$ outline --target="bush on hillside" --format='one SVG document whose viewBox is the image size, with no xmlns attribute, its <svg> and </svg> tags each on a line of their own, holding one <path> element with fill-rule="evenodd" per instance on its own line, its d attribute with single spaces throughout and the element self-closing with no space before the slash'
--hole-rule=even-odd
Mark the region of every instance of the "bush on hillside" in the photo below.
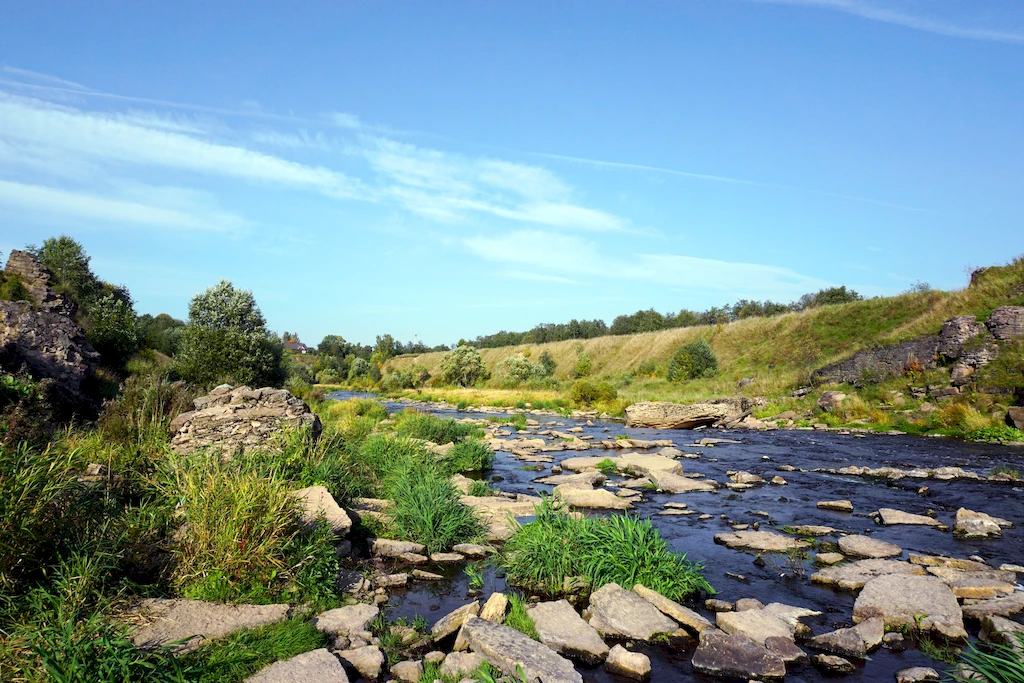
<svg viewBox="0 0 1024 683">
<path fill-rule="evenodd" d="M 592 363 L 589 355 L 585 350 L 582 344 L 578 344 L 576 348 L 577 354 L 577 360 L 573 372 L 573 376 L 576 378 L 583 378 L 589 376 L 592 370 Z"/>
<path fill-rule="evenodd" d="M 441 378 L 444 383 L 465 387 L 472 386 L 476 381 L 488 378 L 488 373 L 479 352 L 471 345 L 462 345 L 445 355 L 441 362 Z"/>
<path fill-rule="evenodd" d="M 570 400 L 577 405 L 590 405 L 594 403 L 607 403 L 617 398 L 617 391 L 608 382 L 596 382 L 586 379 L 579 379 L 573 385 L 570 391 Z"/>
<path fill-rule="evenodd" d="M 268 334 L 264 317 L 256 303 L 251 291 L 235 289 L 229 281 L 222 281 L 192 299 L 189 309 L 189 322 L 182 334 L 177 361 L 177 371 L 184 379 L 197 386 L 209 387 L 224 381 L 256 387 L 279 386 L 283 379 L 281 367 L 282 345 Z"/>
<path fill-rule="evenodd" d="M 498 363 L 495 369 L 495 374 L 500 385 L 506 388 L 515 388 L 533 382 L 542 381 L 551 377 L 555 364 L 550 355 L 545 352 L 538 363 L 533 363 L 525 356 L 511 356 Z"/>
<path fill-rule="evenodd" d="M 667 376 L 670 382 L 678 382 L 696 378 L 705 378 L 714 376 L 718 369 L 718 360 L 713 350 L 706 340 L 701 339 L 683 346 L 673 357 L 670 362 Z"/>
</svg>

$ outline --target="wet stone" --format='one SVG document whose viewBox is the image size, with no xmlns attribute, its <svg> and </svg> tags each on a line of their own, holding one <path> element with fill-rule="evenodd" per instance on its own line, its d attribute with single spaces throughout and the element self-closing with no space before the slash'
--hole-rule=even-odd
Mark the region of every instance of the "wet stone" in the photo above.
<svg viewBox="0 0 1024 683">
<path fill-rule="evenodd" d="M 994 537 L 1002 536 L 1002 529 L 1012 527 L 1012 523 L 1004 519 L 994 517 L 982 512 L 977 512 L 961 507 L 956 513 L 953 531 L 956 536 L 968 539 Z"/>
<path fill-rule="evenodd" d="M 747 549 L 762 552 L 782 552 L 807 547 L 810 543 L 772 532 L 764 531 L 739 531 L 731 533 L 716 534 L 714 538 L 715 542 L 726 546 L 731 549 Z"/>
<path fill-rule="evenodd" d="M 651 661 L 645 654 L 630 652 L 620 645 L 616 644 L 611 650 L 604 664 L 606 670 L 615 675 L 642 681 L 650 677 L 651 671 Z"/>
<path fill-rule="evenodd" d="M 841 553 L 834 553 L 831 552 L 827 553 L 819 553 L 815 555 L 815 562 L 826 565 L 833 565 L 845 560 L 847 558 Z"/>
<path fill-rule="evenodd" d="M 838 656 L 819 654 L 812 657 L 812 663 L 817 667 L 831 673 L 840 674 L 845 674 L 852 673 L 855 669 L 854 665 L 844 658 Z"/>
<path fill-rule="evenodd" d="M 940 675 L 935 669 L 928 667 L 910 667 L 895 671 L 895 677 L 896 683 L 922 683 L 928 681 L 940 681 Z"/>
<path fill-rule="evenodd" d="M 767 650 L 781 658 L 788 664 L 796 663 L 806 659 L 807 655 L 792 639 L 778 636 L 771 636 L 765 639 L 765 646 Z"/>
<path fill-rule="evenodd" d="M 968 599 L 964 601 L 963 612 L 964 616 L 969 618 L 980 619 L 985 616 L 997 616 L 1008 617 L 1016 614 L 1024 610 L 1024 592 L 1015 592 L 1010 596 L 988 600 L 976 600 Z"/>
<path fill-rule="evenodd" d="M 541 642 L 556 652 L 589 665 L 600 663 L 608 655 L 609 649 L 595 629 L 584 621 L 572 606 L 565 599 L 553 602 L 541 602 L 528 607 L 527 612 L 533 620 Z"/>
<path fill-rule="evenodd" d="M 673 633 L 677 628 L 676 623 L 667 617 L 652 604 L 632 591 L 628 591 L 614 583 L 608 583 L 590 596 L 589 611 L 590 615 L 589 624 L 605 637 L 621 637 L 635 640 L 648 641 L 657 635 Z"/>
<path fill-rule="evenodd" d="M 847 657 L 864 658 L 872 650 L 880 645 L 885 634 L 885 621 L 880 618 L 872 618 L 853 627 L 841 629 L 814 637 L 806 642 L 807 646 L 822 651 Z"/>
<path fill-rule="evenodd" d="M 836 500 L 832 501 L 820 501 L 816 503 L 817 508 L 827 510 L 843 512 L 852 512 L 854 508 L 852 504 L 849 500 Z"/>
<path fill-rule="evenodd" d="M 893 574 L 868 580 L 854 604 L 853 620 L 859 622 L 878 617 L 882 618 L 887 627 L 896 627 L 904 625 L 915 626 L 923 630 L 935 630 L 949 638 L 967 638 L 960 606 L 951 589 L 936 577 Z"/>
<path fill-rule="evenodd" d="M 745 678 L 780 678 L 786 675 L 786 664 L 783 658 L 771 652 L 766 648 L 741 634 L 727 634 L 716 629 L 707 629 L 701 633 L 700 641 L 691 661 L 693 667 L 696 671 L 713 676 Z"/>
<path fill-rule="evenodd" d="M 858 535 L 848 535 L 840 538 L 838 544 L 841 551 L 845 554 L 851 556 L 870 558 L 883 558 L 899 556 L 904 551 L 899 546 L 866 536 Z"/>
<path fill-rule="evenodd" d="M 493 623 L 471 616 L 465 623 L 466 638 L 472 650 L 508 676 L 518 676 L 518 670 L 521 666 L 527 680 L 539 678 L 546 683 L 582 683 L 582 676 L 578 673 L 570 662 L 542 644 L 506 626 Z"/>
<path fill-rule="evenodd" d="M 633 591 L 649 602 L 664 614 L 697 633 L 713 626 L 711 622 L 699 614 L 682 605 L 663 596 L 659 593 L 647 588 L 641 584 L 635 584 Z"/>
<path fill-rule="evenodd" d="M 865 559 L 835 567 L 824 568 L 811 575 L 812 582 L 828 585 L 847 590 L 861 590 L 869 580 L 880 576 L 898 574 L 925 575 L 925 568 L 904 561 L 880 559 Z"/>
<path fill-rule="evenodd" d="M 897 525 L 917 525 L 938 527 L 943 525 L 937 520 L 927 516 L 905 512 L 900 510 L 889 508 L 880 508 L 876 514 L 881 524 L 886 526 Z"/>
<path fill-rule="evenodd" d="M 264 668 L 252 677 L 246 679 L 246 683 L 302 683 L 312 681 L 327 683 L 349 683 L 349 679 L 340 660 L 326 649 L 316 649 L 285 660 L 278 661 Z"/>
</svg>

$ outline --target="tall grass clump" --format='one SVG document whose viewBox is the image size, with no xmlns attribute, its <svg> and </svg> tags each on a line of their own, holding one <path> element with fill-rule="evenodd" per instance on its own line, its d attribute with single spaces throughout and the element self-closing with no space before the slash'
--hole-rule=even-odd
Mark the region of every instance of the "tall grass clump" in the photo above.
<svg viewBox="0 0 1024 683">
<path fill-rule="evenodd" d="M 539 640 L 539 636 L 534 622 L 527 610 L 527 602 L 517 591 L 508 593 L 509 608 L 504 620 L 505 625 L 535 640 Z"/>
<path fill-rule="evenodd" d="M 971 681 L 985 683 L 1024 683 L 1024 634 L 1016 632 L 1013 636 L 1017 642 L 1010 644 L 989 643 L 982 650 L 974 643 L 961 655 L 961 662 L 967 669 L 958 668 L 950 673 L 950 680 L 958 683 Z"/>
<path fill-rule="evenodd" d="M 179 414 L 191 409 L 194 393 L 182 382 L 172 382 L 156 376 L 132 376 L 125 381 L 117 398 L 107 402 L 98 421 L 99 430 L 105 439 L 121 444 L 130 445 L 166 441 L 171 420 Z"/>
<path fill-rule="evenodd" d="M 546 503 L 537 507 L 537 520 L 521 526 L 505 545 L 501 560 L 511 584 L 548 595 L 561 594 L 567 577 L 585 577 L 593 590 L 613 582 L 628 588 L 640 583 L 677 602 L 699 592 L 714 593 L 713 589 L 701 574 L 703 567 L 688 561 L 685 555 L 674 553 L 649 521 L 626 515 L 576 519 Z"/>
<path fill-rule="evenodd" d="M 483 434 L 475 425 L 461 424 L 452 419 L 445 419 L 423 414 L 408 409 L 400 412 L 397 417 L 395 428 L 398 433 L 413 438 L 421 439 L 441 445 L 460 441 L 470 436 L 479 436 Z"/>
<path fill-rule="evenodd" d="M 481 442 L 476 440 L 466 440 L 455 444 L 444 459 L 445 467 L 453 473 L 484 470 L 490 467 L 493 461 L 494 455 L 493 451 Z"/>
<path fill-rule="evenodd" d="M 178 519 L 180 526 L 172 551 L 174 562 L 172 582 L 184 597 L 220 601 L 268 599 L 280 586 L 287 567 L 286 550 L 297 532 L 296 503 L 282 480 L 260 475 L 244 467 L 241 462 L 223 462 L 207 454 L 200 453 L 189 457 L 169 458 L 162 471 L 162 484 L 166 496 L 178 501 Z"/>
<path fill-rule="evenodd" d="M 395 503 L 388 510 L 391 527 L 400 538 L 420 543 L 426 546 L 428 553 L 441 552 L 449 549 L 454 545 L 471 540 L 482 533 L 483 528 L 472 509 L 460 502 L 460 493 L 452 484 L 446 475 L 427 464 L 415 464 L 406 471 L 395 477 L 389 492 Z"/>
</svg>

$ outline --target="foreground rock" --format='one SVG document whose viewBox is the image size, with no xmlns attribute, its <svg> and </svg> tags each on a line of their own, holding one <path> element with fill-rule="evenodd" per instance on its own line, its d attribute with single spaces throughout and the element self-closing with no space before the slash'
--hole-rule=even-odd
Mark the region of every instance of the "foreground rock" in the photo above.
<svg viewBox="0 0 1024 683">
<path fill-rule="evenodd" d="M 371 645 L 344 650 L 336 654 L 353 668 L 366 680 L 373 681 L 379 678 L 384 668 L 385 656 L 379 647 Z"/>
<path fill-rule="evenodd" d="M 922 683 L 928 681 L 939 681 L 941 677 L 939 673 L 932 668 L 928 667 L 911 667 L 897 670 L 895 674 L 896 683 Z"/>
<path fill-rule="evenodd" d="M 180 641 L 186 641 L 171 648 L 178 654 L 196 649 L 206 641 L 226 636 L 243 629 L 254 628 L 286 619 L 290 608 L 287 604 L 264 605 L 226 605 L 183 599 L 166 599 L 152 598 L 143 600 L 137 613 L 149 622 L 132 633 L 132 641 L 135 646 L 144 649 L 154 649 Z"/>
<path fill-rule="evenodd" d="M 891 575 L 918 575 L 923 576 L 928 574 L 923 567 L 902 561 L 881 559 L 866 559 L 835 567 L 830 567 L 822 569 L 811 576 L 812 582 L 828 585 L 847 590 L 856 591 L 864 587 L 868 581 L 880 576 Z"/>
<path fill-rule="evenodd" d="M 713 627 L 712 623 L 701 615 L 686 607 L 675 602 L 657 592 L 647 588 L 641 584 L 637 584 L 633 587 L 633 591 L 656 607 L 660 611 L 674 620 L 697 633 L 701 633 L 704 629 Z"/>
<path fill-rule="evenodd" d="M 480 610 L 480 604 L 478 600 L 456 609 L 436 622 L 431 629 L 431 636 L 435 642 L 437 642 L 454 633 L 462 627 L 467 619 L 478 615 Z"/>
<path fill-rule="evenodd" d="M 352 526 L 352 522 L 347 513 L 340 507 L 327 489 L 322 486 L 312 486 L 294 492 L 293 494 L 301 504 L 301 520 L 308 526 L 313 526 L 321 517 L 329 525 L 337 538 L 342 538 L 348 533 Z"/>
<path fill-rule="evenodd" d="M 643 641 L 648 641 L 658 635 L 673 633 L 677 628 L 675 621 L 667 617 L 652 604 L 632 591 L 628 591 L 614 583 L 609 583 L 591 595 L 588 609 L 590 614 L 589 624 L 605 637 L 619 637 Z"/>
<path fill-rule="evenodd" d="M 901 555 L 903 551 L 899 546 L 866 536 L 856 535 L 848 535 L 840 538 L 838 544 L 841 551 L 846 555 L 870 558 L 887 558 Z"/>
<path fill-rule="evenodd" d="M 246 683 L 349 683 L 349 679 L 340 660 L 326 649 L 317 649 L 288 659 L 276 662 L 266 667 L 250 678 L 246 679 Z"/>
<path fill-rule="evenodd" d="M 950 638 L 967 638 L 963 622 L 963 615 L 959 604 L 951 589 L 937 577 L 893 574 L 872 579 L 865 584 L 854 605 L 853 618 L 856 623 L 880 617 L 887 627 L 896 627 L 904 625 L 917 626 L 923 631 L 934 630 Z"/>
<path fill-rule="evenodd" d="M 605 670 L 616 675 L 642 681 L 650 677 L 651 670 L 651 661 L 645 654 L 631 652 L 617 644 L 612 649 L 605 663 Z"/>
<path fill-rule="evenodd" d="M 172 433 L 171 449 L 178 453 L 187 453 L 207 449 L 229 456 L 266 445 L 286 428 L 308 427 L 316 439 L 323 429 L 318 416 L 310 410 L 306 403 L 286 390 L 268 388 L 254 389 L 244 386 L 221 385 L 207 395 L 194 399 L 195 410 L 180 414 L 171 424 Z"/>
<path fill-rule="evenodd" d="M 885 623 L 883 619 L 876 617 L 867 620 L 853 627 L 841 629 L 812 638 L 806 643 L 809 647 L 845 657 L 865 658 L 869 652 L 880 645 L 885 634 Z"/>
<path fill-rule="evenodd" d="M 811 543 L 772 532 L 764 531 L 739 531 L 737 532 L 717 534 L 713 537 L 715 542 L 726 546 L 731 549 L 747 549 L 762 552 L 783 552 L 808 547 Z"/>
<path fill-rule="evenodd" d="M 1004 519 L 991 516 L 985 513 L 972 511 L 961 507 L 956 514 L 953 531 L 956 536 L 963 538 L 984 538 L 1002 535 L 1002 529 L 1012 527 L 1012 523 Z"/>
<path fill-rule="evenodd" d="M 582 683 L 582 677 L 569 661 L 542 644 L 506 626 L 494 623 L 475 617 L 471 617 L 464 623 L 464 634 L 470 648 L 505 674 L 518 678 L 518 667 L 522 667 L 526 680 L 532 681 L 538 678 L 545 683 Z"/>
<path fill-rule="evenodd" d="M 1024 611 L 1024 592 L 1015 592 L 1011 595 L 1006 597 L 987 600 L 965 600 L 962 611 L 964 616 L 968 618 L 981 619 L 987 616 L 995 616 L 1008 617 Z"/>
<path fill-rule="evenodd" d="M 609 649 L 595 629 L 584 621 L 572 606 L 565 599 L 554 602 L 542 602 L 528 607 L 528 614 L 533 620 L 541 642 L 559 654 L 578 660 L 588 665 L 598 664 L 608 655 Z"/>
<path fill-rule="evenodd" d="M 772 603 L 763 607 L 730 612 L 722 612 L 717 614 L 716 618 L 718 626 L 723 632 L 730 634 L 741 634 L 761 645 L 765 645 L 767 640 L 774 637 L 792 640 L 798 628 L 807 629 L 799 621 L 802 617 L 819 616 L 821 612 L 777 603 Z"/>
<path fill-rule="evenodd" d="M 345 636 L 366 631 L 368 623 L 379 615 L 379 610 L 377 606 L 368 604 L 349 605 L 324 612 L 313 619 L 312 623 L 315 628 L 322 633 L 334 636 Z"/>
<path fill-rule="evenodd" d="M 734 677 L 743 679 L 782 678 L 786 673 L 786 665 L 783 659 L 742 634 L 727 634 L 716 629 L 707 629 L 701 633 L 700 641 L 692 659 L 692 665 L 695 670 L 705 674 L 722 677 Z"/>
<path fill-rule="evenodd" d="M 642 427 L 658 429 L 691 429 L 738 417 L 743 411 L 737 409 L 735 405 L 728 403 L 698 403 L 686 405 L 664 402 L 643 402 L 634 404 L 626 409 L 626 427 Z"/>
</svg>

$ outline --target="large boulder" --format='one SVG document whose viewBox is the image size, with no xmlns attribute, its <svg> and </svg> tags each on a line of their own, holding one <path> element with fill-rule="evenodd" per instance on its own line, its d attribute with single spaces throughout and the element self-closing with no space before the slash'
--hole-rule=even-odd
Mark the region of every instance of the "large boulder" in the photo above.
<svg viewBox="0 0 1024 683">
<path fill-rule="evenodd" d="M 853 620 L 857 623 L 878 617 L 884 620 L 886 627 L 917 626 L 923 630 L 934 630 L 949 638 L 967 638 L 961 608 L 952 590 L 941 579 L 931 576 L 921 576 L 901 574 L 891 574 L 872 579 L 866 583 L 854 605 Z"/>
<path fill-rule="evenodd" d="M 660 429 L 690 429 L 736 418 L 746 410 L 739 402 L 703 402 L 686 405 L 666 402 L 643 402 L 634 404 L 626 409 L 627 427 L 642 427 Z"/>
<path fill-rule="evenodd" d="M 75 313 L 75 306 L 62 295 L 54 290 L 51 285 L 52 275 L 32 254 L 18 250 L 11 250 L 4 272 L 7 274 L 17 276 L 37 311 L 54 313 L 68 317 L 73 317 Z"/>
<path fill-rule="evenodd" d="M 545 683 L 582 683 L 582 677 L 568 660 L 562 657 L 546 646 L 506 626 L 494 623 L 475 617 L 470 617 L 465 622 L 463 629 L 469 648 L 508 676 L 518 677 L 518 671 L 521 666 L 526 680 L 532 681 L 538 678 Z"/>
<path fill-rule="evenodd" d="M 1007 409 L 1007 423 L 1011 426 L 1017 429 L 1024 431 L 1024 407 L 1018 406 L 1012 406 Z"/>
<path fill-rule="evenodd" d="M 527 611 L 534 623 L 541 642 L 562 655 L 591 665 L 599 663 L 608 655 L 609 649 L 595 629 L 584 621 L 571 605 L 565 599 L 553 602 L 541 602 L 530 606 Z"/>
<path fill-rule="evenodd" d="M 993 311 L 986 324 L 992 335 L 998 340 L 1003 341 L 1024 338 L 1024 306 L 1003 306 Z"/>
<path fill-rule="evenodd" d="M 743 679 L 780 678 L 786 676 L 786 665 L 783 658 L 740 633 L 728 634 L 716 629 L 707 629 L 701 632 L 699 644 L 692 658 L 692 666 L 696 671 L 713 676 L 738 678 Z"/>
<path fill-rule="evenodd" d="M 207 395 L 194 399 L 195 410 L 181 414 L 170 424 L 174 435 L 171 441 L 172 450 L 181 454 L 209 448 L 228 456 L 265 445 L 286 428 L 309 427 L 315 439 L 319 436 L 322 427 L 318 416 L 310 410 L 306 403 L 286 390 L 269 388 L 254 389 L 244 386 L 221 385 Z"/>
<path fill-rule="evenodd" d="M 605 637 L 622 638 L 641 641 L 648 641 L 659 635 L 672 633 L 678 628 L 676 622 L 666 616 L 652 604 L 634 592 L 626 590 L 614 583 L 610 583 L 591 594 L 588 611 L 590 615 L 589 624 Z"/>
</svg>

